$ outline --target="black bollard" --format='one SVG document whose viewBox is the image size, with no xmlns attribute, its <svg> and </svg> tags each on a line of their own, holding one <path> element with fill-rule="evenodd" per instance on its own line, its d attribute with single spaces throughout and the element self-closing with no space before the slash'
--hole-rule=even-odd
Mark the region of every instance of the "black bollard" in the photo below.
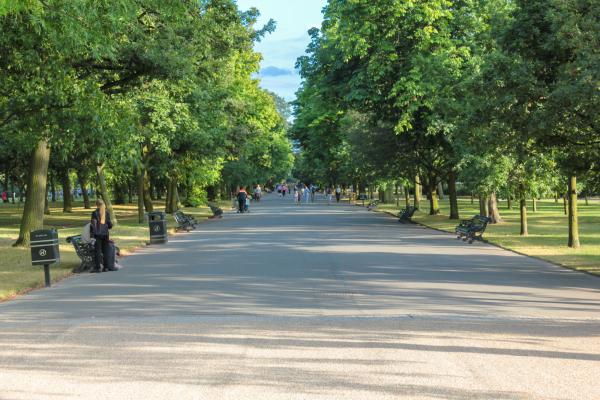
<svg viewBox="0 0 600 400">
<path fill-rule="evenodd" d="M 50 270 L 50 268 L 49 264 L 44 264 L 45 283 L 46 288 L 51 286 Z"/>
</svg>

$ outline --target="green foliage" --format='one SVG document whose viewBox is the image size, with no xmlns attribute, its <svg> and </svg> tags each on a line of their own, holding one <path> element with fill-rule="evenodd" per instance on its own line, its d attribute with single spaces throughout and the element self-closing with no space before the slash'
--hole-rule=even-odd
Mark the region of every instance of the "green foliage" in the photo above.
<svg viewBox="0 0 600 400">
<path fill-rule="evenodd" d="M 285 132 L 288 116 L 280 116 L 272 96 L 260 89 L 251 75 L 258 71 L 260 55 L 254 51 L 254 43 L 276 27 L 272 21 L 259 30 L 254 29 L 259 10 L 240 11 L 233 0 L 148 0 L 141 2 L 130 0 L 28 0 L 19 2 L 0 1 L 0 151 L 4 170 L 10 169 L 19 183 L 25 182 L 28 159 L 38 140 L 48 138 L 51 145 L 51 177 L 74 168 L 83 176 L 92 176 L 97 165 L 103 165 L 110 186 L 117 191 L 129 189 L 143 171 L 154 194 L 165 191 L 170 180 L 179 181 L 179 190 L 197 201 L 205 187 L 222 182 L 233 184 L 231 170 L 243 171 L 242 181 L 261 182 L 287 176 L 294 158 Z"/>
<path fill-rule="evenodd" d="M 393 0 L 356 1 L 330 0 L 325 10 L 322 28 L 309 31 L 312 39 L 305 56 L 297 60 L 304 81 L 295 106 L 295 123 L 291 130 L 302 151 L 296 174 L 324 182 L 375 184 L 382 182 L 413 179 L 417 175 L 430 193 L 434 193 L 437 183 L 457 176 L 462 187 L 485 197 L 495 192 L 521 197 L 538 197 L 555 190 L 566 191 L 566 175 L 585 175 L 597 168 L 600 145 L 598 138 L 600 63 L 598 20 L 600 11 L 593 0 L 480 0 L 476 1 L 422 0 L 411 1 Z"/>
</svg>

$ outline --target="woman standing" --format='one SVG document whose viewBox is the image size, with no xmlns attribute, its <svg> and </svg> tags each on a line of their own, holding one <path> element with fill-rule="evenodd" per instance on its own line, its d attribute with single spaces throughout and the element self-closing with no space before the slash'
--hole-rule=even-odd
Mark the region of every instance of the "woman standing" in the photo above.
<svg viewBox="0 0 600 400">
<path fill-rule="evenodd" d="M 106 209 L 105 203 L 100 198 L 96 202 L 97 209 L 92 213 L 91 222 L 91 232 L 94 239 L 95 237 L 95 248 L 96 252 L 95 263 L 95 268 L 90 271 L 96 273 L 106 271 L 117 271 L 114 265 L 114 257 L 109 253 L 112 251 L 112 247 L 109 242 L 109 231 L 112 227 L 110 216 Z M 102 260 L 104 264 L 104 268 L 102 270 L 101 261 Z"/>
</svg>

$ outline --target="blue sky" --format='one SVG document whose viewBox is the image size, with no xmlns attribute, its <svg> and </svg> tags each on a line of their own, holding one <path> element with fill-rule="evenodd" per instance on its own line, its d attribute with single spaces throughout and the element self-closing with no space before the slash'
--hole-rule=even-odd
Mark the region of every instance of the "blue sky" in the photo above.
<svg viewBox="0 0 600 400">
<path fill-rule="evenodd" d="M 294 66 L 297 58 L 303 54 L 310 40 L 307 31 L 313 27 L 320 27 L 322 19 L 321 9 L 326 5 L 326 0 L 237 0 L 238 6 L 242 11 L 255 6 L 262 14 L 257 24 L 260 28 L 270 19 L 274 19 L 277 23 L 277 28 L 275 32 L 263 38 L 261 42 L 256 44 L 256 50 L 263 54 L 263 59 L 259 76 L 261 80 L 261 86 L 278 94 L 289 101 L 293 100 L 301 80 Z"/>
</svg>

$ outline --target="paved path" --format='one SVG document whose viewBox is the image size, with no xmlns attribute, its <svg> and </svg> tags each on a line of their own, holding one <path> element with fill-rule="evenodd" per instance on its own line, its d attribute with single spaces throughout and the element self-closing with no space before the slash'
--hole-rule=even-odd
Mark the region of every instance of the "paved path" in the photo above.
<svg viewBox="0 0 600 400">
<path fill-rule="evenodd" d="M 448 235 L 416 226 L 398 224 L 394 218 L 355 207 L 319 204 L 297 207 L 272 195 L 246 215 L 228 214 L 224 219 L 203 224 L 197 231 L 172 237 L 168 245 L 149 247 L 124 260 L 125 269 L 116 273 L 80 275 L 0 306 L 0 399 L 393 399 L 600 399 L 600 279 L 570 271 L 479 243 L 469 246 Z"/>
</svg>

